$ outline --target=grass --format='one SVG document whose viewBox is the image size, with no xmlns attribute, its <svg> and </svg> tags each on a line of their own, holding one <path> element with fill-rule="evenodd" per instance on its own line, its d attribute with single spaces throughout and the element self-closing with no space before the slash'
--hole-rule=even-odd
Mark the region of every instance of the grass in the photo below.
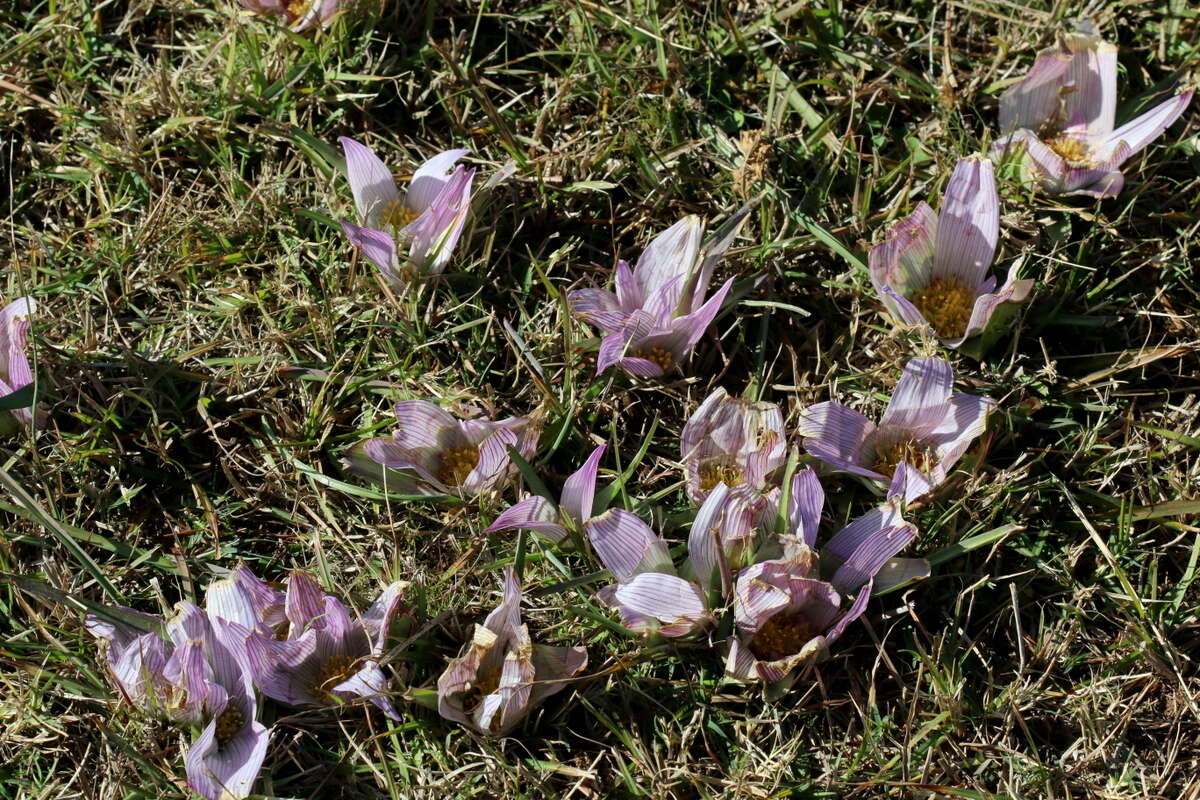
<svg viewBox="0 0 1200 800">
<path fill-rule="evenodd" d="M 665 523 L 674 542 L 687 511 L 677 468 L 679 428 L 715 386 L 780 403 L 792 425 L 801 407 L 830 397 L 878 413 L 905 359 L 941 350 L 882 317 L 861 263 L 887 224 L 940 193 L 955 161 L 994 138 L 997 95 L 1086 5 L 1075 3 L 610 3 L 366 3 L 325 32 L 302 37 L 236 14 L 233 2 L 17 0 L 0 13 L 2 169 L 7 191 L 3 297 L 36 296 L 35 355 L 48 430 L 4 442 L 0 569 L 79 599 L 152 611 L 201 594 L 212 570 L 243 560 L 271 579 L 298 565 L 359 604 L 388 579 L 410 579 L 433 624 L 395 663 L 401 686 L 426 689 L 496 599 L 494 574 L 514 557 L 511 537 L 480 532 L 514 496 L 474 505 L 400 501 L 366 487 L 340 470 L 344 448 L 391 425 L 391 403 L 410 396 L 544 418 L 547 427 L 533 469 L 555 491 L 597 440 L 613 444 L 605 468 L 623 468 L 654 432 L 621 501 Z M 527 618 L 539 641 L 589 646 L 589 676 L 547 703 L 509 740 L 484 741 L 412 702 L 398 726 L 353 709 L 334 716 L 270 707 L 277 730 L 259 789 L 283 797 L 709 797 L 1200 798 L 1196 511 L 1200 509 L 1197 239 L 1200 223 L 1197 106 L 1133 164 L 1125 193 L 1109 202 L 1046 198 L 1003 180 L 1002 262 L 1020 257 L 1038 289 L 1013 330 L 980 362 L 952 354 L 961 386 L 999 399 L 1001 410 L 948 489 L 916 516 L 919 555 L 1001 528 L 1007 535 L 941 563 L 927 582 L 877 599 L 812 679 L 779 700 L 722 679 L 720 658 L 706 642 L 645 644 L 614 629 L 579 590 L 541 592 L 589 568 L 529 540 Z M 0 580 L 0 797 L 182 797 L 181 731 L 137 716 L 117 702 L 77 605 Z M 605 284 L 612 267 L 686 212 L 717 222 L 757 193 L 764 197 L 718 277 L 762 278 L 712 329 L 685 376 L 654 384 L 592 374 L 586 354 L 593 334 L 564 311 L 568 287 Z M 338 134 L 363 139 L 401 173 L 435 150 L 470 146 L 486 175 L 511 158 L 518 170 L 473 222 L 447 279 L 410 299 L 391 296 L 332 224 L 354 209 L 330 156 Z M 1097 11 L 1104 32 L 1121 45 L 1122 120 L 1154 101 L 1200 64 L 1200 17 L 1184 4 L 1114 4 Z M 829 525 L 861 512 L 871 499 L 855 482 L 828 477 Z"/>
</svg>

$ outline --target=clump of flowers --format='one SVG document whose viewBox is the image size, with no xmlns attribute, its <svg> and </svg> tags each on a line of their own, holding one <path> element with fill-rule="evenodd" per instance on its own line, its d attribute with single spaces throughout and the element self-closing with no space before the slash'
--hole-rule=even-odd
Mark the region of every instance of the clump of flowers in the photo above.
<svg viewBox="0 0 1200 800">
<path fill-rule="evenodd" d="M 36 303 L 32 298 L 22 297 L 10 303 L 0 311 L 0 402 L 8 398 L 14 400 L 30 387 L 34 381 L 27 354 L 28 344 L 29 317 L 36 309 Z M 27 425 L 42 426 L 42 420 L 32 404 L 28 406 L 9 408 L 9 413 L 19 421 Z"/>
<path fill-rule="evenodd" d="M 916 536 L 916 528 L 902 519 L 900 498 L 896 495 L 836 533 L 818 553 L 815 544 L 825 497 L 815 472 L 808 468 L 793 478 L 788 517 L 788 532 L 773 543 L 782 554 L 775 558 L 765 558 L 739 572 L 733 591 L 734 635 L 729 641 L 725 673 L 736 680 L 785 684 L 794 679 L 802 668 L 826 657 L 830 646 L 864 610 L 877 572 Z M 843 609 L 843 597 L 856 593 L 850 606 Z M 821 577 L 822 564 L 832 575 L 827 581 Z"/>
<path fill-rule="evenodd" d="M 1019 303 L 1027 297 L 1033 281 L 1016 279 L 1016 266 L 1011 269 L 1003 286 L 997 289 L 997 278 L 988 275 L 997 244 L 999 229 L 999 201 L 991 162 L 975 157 L 959 161 L 949 181 L 939 215 L 922 201 L 909 217 L 892 228 L 883 242 L 870 250 L 869 271 L 874 288 L 893 317 L 901 323 L 928 328 L 948 347 L 956 348 L 986 329 L 996 311 L 1006 303 Z"/>
<path fill-rule="evenodd" d="M 520 613 L 521 587 L 513 568 L 505 569 L 503 598 L 499 606 L 489 614 L 482 625 L 476 625 L 472 639 L 459 656 L 450 663 L 437 682 L 438 710 L 442 717 L 458 722 L 484 735 L 501 736 L 508 732 L 541 702 L 566 687 L 568 680 L 586 669 L 587 653 L 585 647 L 555 647 L 532 643 L 527 626 L 522 622 Z"/>
<path fill-rule="evenodd" d="M 761 511 L 773 506 L 772 500 L 778 493 L 777 487 L 770 487 L 768 479 L 773 472 L 783 466 L 786 458 L 786 439 L 781 411 L 776 404 L 730 397 L 723 388 L 718 388 L 709 395 L 688 420 L 681 433 L 681 459 L 685 469 L 687 494 L 694 503 L 703 503 L 715 486 L 722 483 L 744 496 Z"/>
<path fill-rule="evenodd" d="M 597 375 L 615 365 L 632 375 L 654 378 L 682 365 L 717 314 L 733 283 L 730 279 L 705 301 L 716 263 L 732 243 L 749 210 L 743 208 L 706 248 L 701 248 L 705 224 L 696 216 L 688 216 L 657 236 L 642 253 L 633 270 L 625 260 L 618 260 L 615 278 L 615 293 L 599 289 L 581 289 L 570 292 L 567 299 L 574 314 L 604 332 L 597 360 Z"/>
<path fill-rule="evenodd" d="M 407 191 L 402 193 L 389 170 L 370 149 L 348 137 L 339 137 L 346 159 L 346 170 L 362 225 L 341 221 L 343 232 L 365 257 L 379 267 L 386 280 L 395 287 L 402 288 L 420 276 L 438 275 L 443 272 L 462 234 L 471 206 L 471 184 L 477 169 L 455 164 L 471 151 L 463 149 L 440 152 L 420 166 L 413 175 Z M 408 245 L 408 251 L 402 264 L 397 248 L 398 241 Z"/>
<path fill-rule="evenodd" d="M 838 402 L 828 401 L 809 406 L 802 414 L 798 431 L 808 452 L 835 469 L 860 476 L 882 487 L 900 478 L 905 502 L 912 502 L 943 482 L 948 472 L 985 428 L 988 415 L 996 405 L 990 398 L 953 392 L 953 371 L 950 364 L 940 359 L 927 358 L 908 361 L 878 426 L 856 411 Z"/>
<path fill-rule="evenodd" d="M 508 448 L 514 448 L 525 459 L 531 458 L 536 450 L 539 432 L 537 426 L 527 417 L 511 417 L 495 421 L 479 417 L 460 421 L 435 404 L 422 400 L 409 400 L 396 403 L 397 428 L 391 438 L 373 438 L 357 446 L 348 459 L 351 469 L 377 479 L 364 465 L 363 461 L 389 470 L 385 479 L 390 486 L 424 494 L 442 494 L 472 496 L 501 489 L 510 482 L 516 472 Z"/>
<path fill-rule="evenodd" d="M 242 7 L 260 16 L 278 18 L 294 32 L 302 32 L 315 26 L 324 27 L 332 21 L 334 14 L 343 6 L 343 0 L 238 0 Z"/>
<path fill-rule="evenodd" d="M 1193 91 L 1181 93 L 1117 128 L 1115 122 L 1117 99 L 1117 46 L 1101 39 L 1092 23 L 1084 23 L 1077 32 L 1061 38 L 1055 46 L 1042 51 L 1025 77 L 1005 91 L 1000 100 L 999 119 L 1002 136 L 995 144 L 993 153 L 998 157 L 1015 150 L 1024 156 L 1026 178 L 1050 193 L 1114 198 L 1123 189 L 1125 179 L 1120 167 L 1160 135 L 1182 114 L 1192 99 Z"/>
</svg>

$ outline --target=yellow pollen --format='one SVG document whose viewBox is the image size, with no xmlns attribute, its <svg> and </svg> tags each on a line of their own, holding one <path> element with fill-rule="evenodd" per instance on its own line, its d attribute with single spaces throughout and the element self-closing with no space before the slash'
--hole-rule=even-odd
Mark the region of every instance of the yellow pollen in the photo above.
<svg viewBox="0 0 1200 800">
<path fill-rule="evenodd" d="M 288 0 L 285 5 L 285 11 L 291 23 L 295 23 L 307 15 L 310 11 L 315 0 Z"/>
<path fill-rule="evenodd" d="M 395 200 L 382 210 L 380 214 L 380 223 L 398 230 L 403 229 L 418 217 L 419 213 L 405 206 L 404 200 Z"/>
<path fill-rule="evenodd" d="M 772 616 L 761 626 L 748 645 L 751 652 L 759 659 L 765 661 L 776 661 L 799 653 L 808 642 L 819 633 L 817 626 L 801 611 L 783 611 Z"/>
<path fill-rule="evenodd" d="M 875 444 L 876 460 L 872 466 L 873 470 L 890 478 L 899 463 L 905 462 L 923 472 L 928 472 L 934 463 L 935 455 L 928 446 L 920 442 L 910 435 L 905 437 Z"/>
<path fill-rule="evenodd" d="M 634 357 L 651 361 L 659 366 L 665 374 L 674 366 L 674 360 L 672 354 L 664 348 L 660 347 L 653 347 L 648 349 L 639 350 L 634 353 Z"/>
<path fill-rule="evenodd" d="M 235 706 L 231 704 L 216 718 L 215 731 L 215 737 L 218 745 L 222 747 L 228 744 L 246 723 L 245 715 Z"/>
<path fill-rule="evenodd" d="M 312 689 L 314 695 L 322 702 L 328 704 L 332 702 L 330 691 L 341 683 L 350 678 L 354 670 L 355 660 L 345 655 L 337 655 L 332 657 L 322 666 L 313 682 Z"/>
<path fill-rule="evenodd" d="M 976 298 L 974 291 L 960 280 L 952 277 L 935 278 L 926 286 L 915 291 L 909 298 L 940 337 L 949 339 L 962 336 L 970 320 Z"/>
<path fill-rule="evenodd" d="M 470 446 L 455 448 L 449 448 L 442 454 L 441 465 L 437 474 L 440 481 L 450 487 L 456 487 L 461 485 L 475 468 L 479 460 L 479 453 L 476 447 Z"/>
<path fill-rule="evenodd" d="M 477 673 L 475 682 L 466 684 L 466 689 L 462 697 L 462 706 L 465 713 L 472 713 L 480 705 L 485 697 L 495 692 L 499 686 L 500 676 L 500 670 L 493 669 L 481 673 Z"/>
<path fill-rule="evenodd" d="M 720 483 L 724 483 L 731 488 L 744 484 L 745 480 L 744 470 L 738 465 L 726 459 L 716 457 L 705 461 L 699 466 L 700 490 L 706 492 L 710 491 Z"/>
<path fill-rule="evenodd" d="M 1069 166 L 1078 167 L 1085 167 L 1093 164 L 1087 144 L 1083 139 L 1077 137 L 1065 135 L 1061 135 L 1051 138 L 1045 139 L 1044 143 L 1067 162 Z"/>
</svg>

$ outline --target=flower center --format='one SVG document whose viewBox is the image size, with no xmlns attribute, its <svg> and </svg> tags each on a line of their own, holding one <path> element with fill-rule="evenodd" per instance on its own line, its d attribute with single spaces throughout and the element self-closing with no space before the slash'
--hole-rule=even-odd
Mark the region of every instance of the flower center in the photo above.
<svg viewBox="0 0 1200 800">
<path fill-rule="evenodd" d="M 288 0 L 285 5 L 285 10 L 290 22 L 294 23 L 305 17 L 310 12 L 315 0 Z"/>
<path fill-rule="evenodd" d="M 479 458 L 478 448 L 469 445 L 464 447 L 446 449 L 442 456 L 441 465 L 437 474 L 440 481 L 448 486 L 456 487 L 462 484 L 478 464 Z"/>
<path fill-rule="evenodd" d="M 352 676 L 355 660 L 348 656 L 339 654 L 332 657 L 323 664 L 313 682 L 312 689 L 314 695 L 323 703 L 328 704 L 332 703 L 331 690 Z"/>
<path fill-rule="evenodd" d="M 245 717 L 241 710 L 231 703 L 216 719 L 215 730 L 215 738 L 220 747 L 227 745 L 242 728 L 246 722 Z"/>
<path fill-rule="evenodd" d="M 760 661 L 776 661 L 800 652 L 806 644 L 819 633 L 818 627 L 800 610 L 779 612 L 771 617 L 761 626 L 748 645 L 750 650 Z"/>
<path fill-rule="evenodd" d="M 964 334 L 970 319 L 976 298 L 974 291 L 959 279 L 951 277 L 940 277 L 934 279 L 924 287 L 915 291 L 909 298 L 941 338 L 954 338 Z"/>
<path fill-rule="evenodd" d="M 701 463 L 698 471 L 701 491 L 708 492 L 715 488 L 718 484 L 723 483 L 732 488 L 744 484 L 745 480 L 745 474 L 743 468 L 727 458 L 718 457 L 708 459 Z"/>
<path fill-rule="evenodd" d="M 421 214 L 407 207 L 402 199 L 390 203 L 380 212 L 380 223 L 386 226 L 390 226 L 398 231 L 404 228 L 416 219 Z"/>
<path fill-rule="evenodd" d="M 1053 151 L 1065 160 L 1069 166 L 1078 167 L 1092 166 L 1093 162 L 1088 145 L 1082 138 L 1066 135 L 1059 135 L 1054 137 L 1045 139 L 1044 143 Z"/>
<path fill-rule="evenodd" d="M 890 478 L 899 463 L 905 462 L 919 470 L 927 473 L 936 461 L 936 455 L 929 446 L 921 442 L 911 435 L 900 437 L 875 444 L 876 460 L 872 466 L 873 470 Z"/>
<path fill-rule="evenodd" d="M 671 352 L 664 348 L 655 346 L 651 348 L 638 350 L 633 355 L 635 357 L 651 361 L 660 367 L 664 373 L 668 372 L 674 365 L 674 360 Z"/>
<path fill-rule="evenodd" d="M 477 709 L 485 697 L 495 692 L 499 686 L 500 676 L 500 670 L 492 669 L 481 673 L 477 673 L 475 682 L 467 684 L 462 699 L 463 712 L 470 714 Z"/>
</svg>

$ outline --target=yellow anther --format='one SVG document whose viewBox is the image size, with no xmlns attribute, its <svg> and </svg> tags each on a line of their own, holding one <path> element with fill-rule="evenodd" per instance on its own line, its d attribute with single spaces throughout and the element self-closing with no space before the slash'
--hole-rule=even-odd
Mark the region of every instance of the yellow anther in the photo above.
<svg viewBox="0 0 1200 800">
<path fill-rule="evenodd" d="M 464 447 L 450 448 L 443 453 L 440 467 L 437 474 L 440 481 L 449 487 L 458 487 L 462 484 L 478 464 L 479 458 L 478 448 L 469 445 Z"/>
<path fill-rule="evenodd" d="M 975 292 L 959 279 L 952 277 L 940 277 L 934 279 L 924 287 L 914 292 L 909 299 L 939 335 L 943 338 L 950 339 L 962 336 L 965 332 L 971 316 L 976 298 Z"/>
</svg>

